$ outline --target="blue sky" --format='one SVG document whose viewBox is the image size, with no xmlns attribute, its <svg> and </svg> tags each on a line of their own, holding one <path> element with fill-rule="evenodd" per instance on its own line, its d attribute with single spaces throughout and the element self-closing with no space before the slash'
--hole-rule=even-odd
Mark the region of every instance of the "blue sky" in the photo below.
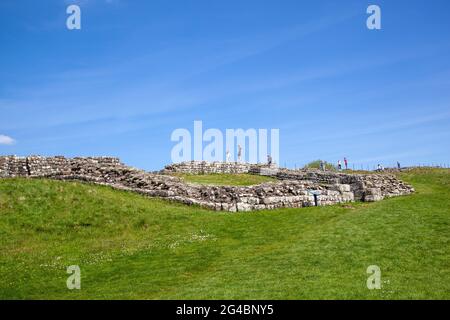
<svg viewBox="0 0 450 320">
<path fill-rule="evenodd" d="M 169 139 L 172 131 L 178 128 L 193 130 L 193 120 L 202 120 L 204 128 L 280 128 L 280 164 L 293 167 L 321 158 L 333 163 L 346 156 L 351 164 L 374 167 L 378 162 L 388 167 L 398 160 L 404 165 L 423 163 L 450 163 L 450 2 L 446 0 L 422 1 L 361 1 L 308 1 L 198 0 L 194 1 L 116 0 L 1 0 L 0 8 L 0 154 L 85 156 L 102 155 L 118 156 L 127 164 L 155 171 L 170 162 L 171 149 L 176 144 Z M 66 6 L 77 3 L 82 9 L 82 30 L 69 31 L 66 27 Z M 380 5 L 382 13 L 382 30 L 366 29 L 366 9 L 370 3 Z"/>
</svg>

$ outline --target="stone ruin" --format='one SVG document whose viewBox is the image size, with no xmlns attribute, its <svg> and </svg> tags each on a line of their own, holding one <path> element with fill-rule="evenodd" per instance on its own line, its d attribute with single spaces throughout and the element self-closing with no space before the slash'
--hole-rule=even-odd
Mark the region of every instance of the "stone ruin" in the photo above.
<svg viewBox="0 0 450 320">
<path fill-rule="evenodd" d="M 0 156 L 0 178 L 26 177 L 31 178 L 45 178 L 61 180 L 75 180 L 109 186 L 116 189 L 136 192 L 147 196 L 164 198 L 190 205 L 197 205 L 215 210 L 235 212 L 289 207 L 293 208 L 328 205 L 356 201 L 377 201 L 390 197 L 410 194 L 415 190 L 392 175 L 380 174 L 354 174 L 330 172 L 315 170 L 293 170 L 258 164 L 209 162 L 201 162 L 195 161 L 169 165 L 159 172 L 148 172 L 125 165 L 118 158 L 106 157 L 80 157 L 74 158 L 29 156 L 31 157 Z M 187 183 L 172 174 L 177 172 L 194 174 L 225 173 L 245 173 L 269 176 L 279 181 L 244 187 L 232 186 L 212 186 Z"/>
</svg>

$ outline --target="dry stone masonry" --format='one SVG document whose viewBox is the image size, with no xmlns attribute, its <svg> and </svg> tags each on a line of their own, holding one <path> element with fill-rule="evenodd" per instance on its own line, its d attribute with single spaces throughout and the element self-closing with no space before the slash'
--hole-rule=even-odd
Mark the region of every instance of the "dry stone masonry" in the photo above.
<svg viewBox="0 0 450 320">
<path fill-rule="evenodd" d="M 132 191 L 148 196 L 164 198 L 191 205 L 197 205 L 215 210 L 235 212 L 290 207 L 322 206 L 358 200 L 363 201 L 378 201 L 388 197 L 410 194 L 415 190 L 391 175 L 369 174 L 364 175 L 326 172 L 314 170 L 293 170 L 242 163 L 222 163 L 192 162 L 170 165 L 158 173 L 151 173 L 124 165 L 119 159 L 110 157 L 90 157 L 82 158 L 46 157 L 33 156 L 28 157 L 5 156 L 0 158 L 0 178 L 25 177 L 83 181 L 110 186 L 116 189 Z M 181 179 L 170 174 L 175 172 L 196 174 L 213 173 L 246 173 L 272 176 L 280 181 L 245 187 L 229 186 L 209 186 L 186 183 Z"/>
<path fill-rule="evenodd" d="M 163 172 L 171 173 L 172 172 L 184 173 L 195 174 L 199 174 L 230 173 L 234 174 L 249 173 L 253 165 L 248 163 L 232 162 L 217 162 L 195 161 L 185 162 L 173 164 L 166 166 Z"/>
</svg>

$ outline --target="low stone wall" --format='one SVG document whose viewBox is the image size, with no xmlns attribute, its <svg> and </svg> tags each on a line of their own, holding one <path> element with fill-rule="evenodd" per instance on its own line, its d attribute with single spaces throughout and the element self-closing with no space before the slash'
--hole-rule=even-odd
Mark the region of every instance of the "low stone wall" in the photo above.
<svg viewBox="0 0 450 320">
<path fill-rule="evenodd" d="M 150 173 L 124 165 L 116 158 L 107 157 L 77 158 L 70 159 L 62 157 L 20 157 L 0 157 L 0 178 L 17 177 L 44 178 L 85 181 L 102 185 L 107 185 L 120 190 L 127 190 L 150 196 L 160 197 L 188 204 L 194 204 L 216 210 L 234 211 L 246 211 L 287 207 L 300 207 L 320 205 L 327 205 L 352 201 L 359 199 L 366 201 L 377 201 L 387 196 L 391 196 L 411 193 L 413 189 L 393 177 L 369 177 L 375 175 L 324 175 L 319 172 L 298 172 L 285 169 L 279 170 L 256 165 L 238 164 L 234 167 L 230 164 L 225 164 L 221 167 L 216 164 L 202 167 L 214 168 L 231 171 L 210 171 L 216 169 L 206 169 L 209 171 L 195 171 L 208 173 L 217 172 L 241 173 L 248 172 L 275 176 L 281 181 L 245 187 L 229 186 L 208 186 L 185 183 L 180 179 L 171 175 Z M 169 166 L 163 172 L 174 172 L 169 170 Z M 244 171 L 246 165 L 248 170 Z"/>
<path fill-rule="evenodd" d="M 253 165 L 248 163 L 234 162 L 217 162 L 195 161 L 191 161 L 189 162 L 185 162 L 168 165 L 164 168 L 163 173 L 176 173 L 202 174 L 225 173 L 240 174 L 244 173 L 248 173 Z"/>
<path fill-rule="evenodd" d="M 354 193 L 355 200 L 368 201 L 378 201 L 388 197 L 410 194 L 414 189 L 391 174 L 353 174 L 338 172 L 324 171 L 311 169 L 293 170 L 283 168 L 274 170 L 270 170 L 260 167 L 252 167 L 250 173 L 267 175 L 282 180 L 296 180 L 301 181 L 305 180 L 315 182 L 319 184 L 338 185 L 350 185 L 350 191 Z"/>
</svg>

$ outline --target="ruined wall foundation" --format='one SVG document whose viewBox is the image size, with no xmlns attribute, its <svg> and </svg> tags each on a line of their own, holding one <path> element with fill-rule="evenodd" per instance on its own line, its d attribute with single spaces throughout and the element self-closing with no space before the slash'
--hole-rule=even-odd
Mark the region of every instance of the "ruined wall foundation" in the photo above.
<svg viewBox="0 0 450 320">
<path fill-rule="evenodd" d="M 322 206 L 358 200 L 363 201 L 378 201 L 388 197 L 410 194 L 414 189 L 391 175 L 371 174 L 366 175 L 325 172 L 314 170 L 293 170 L 242 163 L 222 163 L 190 162 L 168 166 L 159 173 L 151 173 L 124 165 L 119 159 L 110 157 L 67 158 L 63 157 L 41 157 L 37 156 L 25 157 L 7 156 L 0 158 L 0 178 L 25 177 L 83 181 L 110 186 L 117 189 L 136 192 L 144 195 L 169 199 L 191 205 L 197 205 L 215 210 L 235 212 L 290 207 Z M 230 186 L 211 186 L 186 183 L 181 179 L 171 175 L 174 171 L 194 174 L 213 173 L 245 173 L 267 175 L 277 179 L 279 181 L 244 187 Z"/>
</svg>

